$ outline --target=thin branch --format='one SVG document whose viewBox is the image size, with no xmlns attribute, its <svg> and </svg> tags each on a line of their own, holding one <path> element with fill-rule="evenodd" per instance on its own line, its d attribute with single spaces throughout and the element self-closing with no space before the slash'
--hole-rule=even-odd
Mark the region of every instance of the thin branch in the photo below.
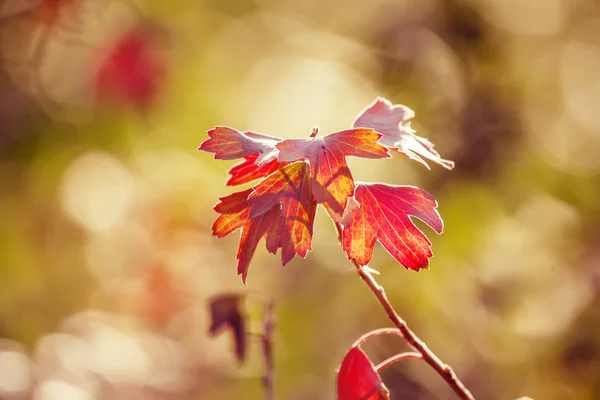
<svg viewBox="0 0 600 400">
<path fill-rule="evenodd" d="M 263 332 L 261 337 L 264 361 L 265 363 L 265 370 L 263 378 L 263 383 L 265 394 L 265 400 L 274 400 L 274 370 L 273 347 L 272 337 L 275 326 L 275 301 L 273 298 L 269 298 L 265 303 L 265 310 L 263 322 Z"/>
<path fill-rule="evenodd" d="M 383 361 L 375 367 L 375 371 L 379 372 L 385 368 L 401 360 L 412 358 L 413 359 L 418 359 L 422 361 L 423 357 L 420 353 L 414 352 L 406 352 L 404 353 L 397 354 Z"/>
<path fill-rule="evenodd" d="M 375 279 L 368 269 L 364 268 L 353 259 L 352 262 L 356 268 L 359 275 L 376 297 L 382 307 L 391 321 L 396 326 L 407 343 L 421 354 L 423 360 L 428 364 L 443 378 L 456 394 L 460 398 L 464 400 L 476 400 L 471 393 L 459 379 L 451 367 L 440 360 L 416 334 L 409 328 L 407 324 L 397 313 L 389 301 L 383 288 Z M 336 227 L 340 241 L 342 237 L 342 228 L 340 224 L 336 223 Z"/>
<path fill-rule="evenodd" d="M 364 334 L 356 340 L 352 346 L 352 347 L 356 347 L 366 340 L 371 337 L 376 336 L 383 334 L 393 334 L 397 335 L 402 336 L 402 335 L 399 329 L 395 328 L 380 328 L 368 332 Z"/>
</svg>

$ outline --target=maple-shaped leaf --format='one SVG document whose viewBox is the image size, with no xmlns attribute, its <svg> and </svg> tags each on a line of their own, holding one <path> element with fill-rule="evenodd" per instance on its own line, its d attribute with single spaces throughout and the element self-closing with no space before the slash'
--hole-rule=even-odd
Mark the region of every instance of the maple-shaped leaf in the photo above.
<svg viewBox="0 0 600 400">
<path fill-rule="evenodd" d="M 312 246 L 312 234 L 317 202 L 311 190 L 310 179 L 307 162 L 297 162 L 285 166 L 267 177 L 254 187 L 254 191 L 248 196 L 248 202 L 251 206 L 250 217 L 255 218 L 273 208 L 279 210 L 280 214 L 276 228 L 271 230 L 271 236 L 267 235 L 267 247 L 273 254 L 278 247 L 282 248 L 282 262 L 284 266 L 297 254 L 304 258 Z"/>
<path fill-rule="evenodd" d="M 414 216 L 420 219 L 432 228 L 439 234 L 443 229 L 443 223 L 436 209 L 437 203 L 431 194 L 421 189 L 410 186 L 395 186 L 383 184 L 374 184 L 360 183 L 356 185 L 355 198 L 361 207 L 353 210 L 350 220 L 343 228 L 343 247 L 349 258 L 355 260 L 361 265 L 367 265 L 371 259 L 375 242 L 379 241 L 388 252 L 407 269 L 419 270 L 429 265 L 429 259 L 433 254 L 430 247 L 431 243 L 425 235 L 411 221 L 410 216 Z"/>
<path fill-rule="evenodd" d="M 262 165 L 258 165 L 255 163 L 260 153 L 258 153 L 244 157 L 243 161 L 235 165 L 228 171 L 230 176 L 226 182 L 226 186 L 232 186 L 239 185 L 253 181 L 257 179 L 265 177 L 285 166 L 288 163 L 283 163 L 276 160 L 272 160 Z"/>
<path fill-rule="evenodd" d="M 357 346 L 351 348 L 345 356 L 342 362 L 337 375 L 337 400 L 389 400 L 389 391 L 383 383 L 374 366 L 364 352 Z"/>
<path fill-rule="evenodd" d="M 238 264 L 237 269 L 238 274 L 242 276 L 243 283 L 246 283 L 247 275 L 250 262 L 255 252 L 260 239 L 266 235 L 270 226 L 277 225 L 280 212 L 279 208 L 274 207 L 260 215 L 250 218 L 251 207 L 248 203 L 248 196 L 254 189 L 248 189 L 221 198 L 219 203 L 213 208 L 220 214 L 213 224 L 213 235 L 221 238 L 226 236 L 238 229 L 242 229 L 237 255 Z"/>
<path fill-rule="evenodd" d="M 426 139 L 416 135 L 414 130 L 410 126 L 409 120 L 414 117 L 414 111 L 407 107 L 402 105 L 394 105 L 388 100 L 379 96 L 375 101 L 365 108 L 359 115 L 354 122 L 353 127 L 371 128 L 382 134 L 379 143 L 391 149 L 394 149 L 410 158 L 422 164 L 429 169 L 428 165 L 420 156 L 430 160 L 448 169 L 453 169 L 455 164 L 451 161 L 447 160 L 441 158 L 438 152 L 434 149 L 434 145 Z"/>
<path fill-rule="evenodd" d="M 288 161 L 308 160 L 311 168 L 312 184 L 312 190 L 318 203 L 326 204 L 335 213 L 341 215 L 346 207 L 348 199 L 354 192 L 354 181 L 346 160 L 346 156 L 354 156 L 366 158 L 389 158 L 388 150 L 377 142 L 382 135 L 371 129 L 350 129 L 329 134 L 322 137 L 314 137 L 303 139 L 287 139 L 275 144 L 279 151 L 278 160 L 284 162 Z"/>
<path fill-rule="evenodd" d="M 246 284 L 249 265 L 255 252 L 257 246 L 260 239 L 266 236 L 270 227 L 277 224 L 280 217 L 280 211 L 277 207 L 273 207 L 266 212 L 257 216 L 247 219 L 242 229 L 237 256 L 238 262 L 237 273 L 242 276 L 243 283 Z"/>
<path fill-rule="evenodd" d="M 242 228 L 247 221 L 250 210 L 247 204 L 247 199 L 252 190 L 253 189 L 246 189 L 248 190 L 233 193 L 233 194 L 220 198 L 218 203 L 214 206 L 214 210 L 220 214 L 213 224 L 212 229 L 214 235 L 220 238 L 224 237 L 236 230 Z"/>
<path fill-rule="evenodd" d="M 261 165 L 277 158 L 278 149 L 274 146 L 282 139 L 262 134 L 250 132 L 241 132 L 232 128 L 222 126 L 218 126 L 208 131 L 209 138 L 200 145 L 199 150 L 215 153 L 215 159 L 228 160 L 232 160 L 258 154 L 255 163 Z"/>
<path fill-rule="evenodd" d="M 220 215 L 213 224 L 213 234 L 218 237 L 224 237 L 238 229 L 242 229 L 237 255 L 238 263 L 237 270 L 245 284 L 250 262 L 255 252 L 260 239 L 265 238 L 267 251 L 275 254 L 280 247 L 283 266 L 297 254 L 304 258 L 312 246 L 313 227 L 317 204 L 310 187 L 310 179 L 307 162 L 297 162 L 285 166 L 267 177 L 252 188 L 223 197 L 214 208 Z"/>
<path fill-rule="evenodd" d="M 209 298 L 209 305 L 211 317 L 211 325 L 208 332 L 213 336 L 218 334 L 224 329 L 230 329 L 232 333 L 233 337 L 236 356 L 240 363 L 244 361 L 246 352 L 246 317 L 241 308 L 241 304 L 242 296 L 237 294 L 223 294 Z"/>
</svg>

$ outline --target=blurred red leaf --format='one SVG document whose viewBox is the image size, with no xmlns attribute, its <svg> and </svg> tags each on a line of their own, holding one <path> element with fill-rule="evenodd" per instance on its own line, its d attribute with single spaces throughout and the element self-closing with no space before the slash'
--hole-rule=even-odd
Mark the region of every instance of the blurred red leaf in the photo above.
<svg viewBox="0 0 600 400">
<path fill-rule="evenodd" d="M 443 223 L 436 209 L 437 203 L 433 196 L 421 189 L 409 186 L 395 186 L 383 184 L 371 184 L 361 183 L 356 185 L 355 198 L 361 207 L 352 210 L 350 221 L 346 223 L 343 232 L 343 247 L 349 258 L 354 259 L 361 265 L 367 265 L 371 259 L 375 242 L 379 241 L 392 256 L 405 267 L 417 271 L 429 265 L 429 258 L 433 255 L 430 247 L 431 243 L 423 233 L 414 225 L 409 216 L 416 216 L 440 234 L 443 229 Z"/>
<path fill-rule="evenodd" d="M 49 26 L 53 26 L 60 17 L 66 13 L 66 8 L 69 7 L 74 8 L 75 6 L 82 7 L 82 4 L 77 4 L 79 0 L 40 0 L 38 6 L 35 11 L 34 15 L 37 20 Z"/>
<path fill-rule="evenodd" d="M 402 105 L 394 105 L 388 100 L 379 96 L 375 101 L 364 109 L 359 115 L 353 123 L 353 127 L 357 128 L 362 127 L 367 128 L 371 128 L 382 134 L 379 143 L 391 149 L 395 149 L 409 158 L 418 162 L 429 168 L 428 164 L 419 156 L 422 156 L 448 169 L 454 169 L 454 162 L 442 159 L 435 149 L 433 144 L 426 139 L 416 135 L 414 130 L 410 126 L 409 120 L 414 117 L 414 111 L 407 107 Z"/>
<path fill-rule="evenodd" d="M 338 400 L 389 400 L 389 392 L 382 381 L 374 366 L 364 352 L 357 346 L 351 348 L 344 357 L 337 375 L 337 396 Z"/>
<path fill-rule="evenodd" d="M 240 363 L 244 361 L 246 352 L 246 317 L 241 308 L 241 304 L 242 296 L 237 294 L 223 294 L 209 298 L 209 304 L 211 316 L 211 325 L 208 332 L 213 336 L 218 334 L 225 329 L 230 329 L 232 333 L 234 341 L 235 351 L 237 358 Z"/>
<path fill-rule="evenodd" d="M 223 237 L 238 229 L 242 230 L 237 256 L 238 262 L 238 272 L 245 283 L 250 262 L 261 238 L 265 237 L 267 250 L 274 254 L 278 248 L 282 248 L 282 264 L 286 264 L 297 254 L 304 258 L 312 246 L 313 225 L 316 212 L 316 201 L 311 191 L 308 164 L 304 162 L 297 162 L 286 166 L 268 176 L 251 189 L 234 193 L 221 199 L 214 209 L 220 214 L 213 225 L 213 234 L 218 237 Z"/>
<path fill-rule="evenodd" d="M 159 41 L 159 34 L 156 30 L 139 28 L 128 32 L 110 45 L 109 50 L 105 56 L 96 74 L 96 85 L 99 98 L 106 101 L 129 104 L 143 110 L 147 108 L 155 99 L 164 85 L 167 69 L 167 61 L 159 55 L 161 49 Z"/>
<path fill-rule="evenodd" d="M 145 273 L 143 289 L 141 295 L 141 313 L 152 324 L 158 326 L 163 326 L 178 312 L 182 310 L 190 304 L 191 300 L 188 295 L 184 292 L 181 284 L 174 273 L 167 267 L 161 264 L 157 264 L 149 268 Z"/>
<path fill-rule="evenodd" d="M 0 4 L 0 18 L 8 18 L 29 12 L 33 20 L 50 28 L 55 24 L 60 17 L 73 12 L 75 7 L 82 8 L 81 0 L 4 0 Z M 67 7 L 72 9 L 67 9 Z"/>
<path fill-rule="evenodd" d="M 226 186 L 234 186 L 250 182 L 267 176 L 285 166 L 288 163 L 283 163 L 276 160 L 272 160 L 262 165 L 257 165 L 256 163 L 259 153 L 244 157 L 243 161 L 233 166 L 229 171 L 230 175 L 226 183 Z"/>
<path fill-rule="evenodd" d="M 312 189 L 318 203 L 323 203 L 327 205 L 337 214 L 342 214 L 346 206 L 348 198 L 354 191 L 354 181 L 345 159 L 348 155 L 366 158 L 389 158 L 388 150 L 377 142 L 381 135 L 370 129 L 352 129 L 333 133 L 320 137 L 313 137 L 305 139 L 287 139 L 275 145 L 279 150 L 278 160 L 286 162 L 307 159 L 311 165 Z"/>
<path fill-rule="evenodd" d="M 65 6 L 73 6 L 77 0 L 4 0 L 0 6 L 0 18 L 6 18 L 11 17 L 33 10 L 33 16 L 35 20 L 45 24 L 52 25 L 58 17 L 60 13 L 58 8 Z"/>
</svg>

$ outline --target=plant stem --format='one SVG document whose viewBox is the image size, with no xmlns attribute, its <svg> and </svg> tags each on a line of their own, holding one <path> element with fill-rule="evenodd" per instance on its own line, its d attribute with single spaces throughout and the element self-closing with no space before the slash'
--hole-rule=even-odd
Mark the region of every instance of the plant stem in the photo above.
<svg viewBox="0 0 600 400">
<path fill-rule="evenodd" d="M 275 315 L 274 311 L 275 307 L 275 300 L 271 298 L 265 302 L 265 311 L 263 323 L 263 332 L 261 337 L 264 361 L 265 363 L 265 370 L 263 378 L 263 383 L 265 394 L 265 400 L 274 400 L 274 364 L 272 343 L 273 344 L 272 338 L 275 325 Z"/>
<path fill-rule="evenodd" d="M 411 358 L 416 359 L 422 360 L 423 358 L 421 354 L 417 352 L 407 352 L 403 353 L 397 354 L 383 361 L 374 368 L 379 373 L 383 369 L 389 366 L 398 361 Z"/>
<path fill-rule="evenodd" d="M 374 336 L 376 336 L 384 334 L 391 334 L 395 335 L 402 336 L 401 332 L 396 328 L 380 328 L 368 332 L 364 334 L 360 337 L 353 343 L 352 347 L 356 347 L 366 340 Z"/>
<path fill-rule="evenodd" d="M 423 360 L 433 368 L 446 382 L 460 399 L 467 400 L 476 400 L 471 393 L 459 379 L 451 367 L 440 360 L 416 334 L 409 328 L 407 324 L 398 314 L 390 303 L 382 286 L 378 284 L 368 268 L 364 268 L 353 259 L 352 262 L 356 268 L 359 275 L 373 293 L 386 313 L 388 317 L 399 330 L 405 341 L 421 355 Z M 341 243 L 342 235 L 342 227 L 339 223 L 335 223 L 338 235 Z"/>
</svg>

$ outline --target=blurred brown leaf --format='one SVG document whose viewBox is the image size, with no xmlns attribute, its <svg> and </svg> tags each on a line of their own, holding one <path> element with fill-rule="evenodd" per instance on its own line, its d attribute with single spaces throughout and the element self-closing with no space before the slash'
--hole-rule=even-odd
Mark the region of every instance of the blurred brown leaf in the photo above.
<svg viewBox="0 0 600 400">
<path fill-rule="evenodd" d="M 218 334 L 225 329 L 231 329 L 233 335 L 236 357 L 241 364 L 245 359 L 246 349 L 246 317 L 241 308 L 241 301 L 244 297 L 239 294 L 223 294 L 212 297 L 209 301 L 211 316 L 211 325 L 209 329 L 209 333 L 214 336 Z"/>
</svg>

